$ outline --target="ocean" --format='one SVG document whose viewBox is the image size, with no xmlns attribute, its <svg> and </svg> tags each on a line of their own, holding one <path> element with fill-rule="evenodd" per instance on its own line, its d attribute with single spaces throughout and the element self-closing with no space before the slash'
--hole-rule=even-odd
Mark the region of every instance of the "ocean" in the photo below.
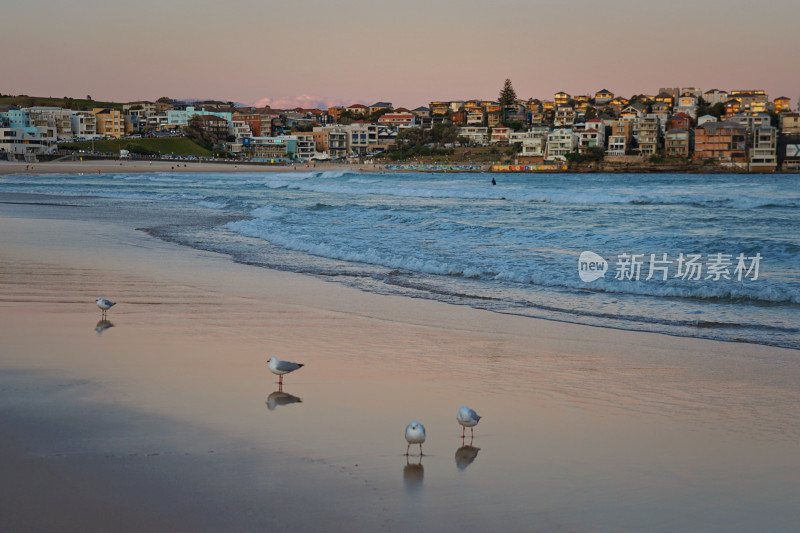
<svg viewBox="0 0 800 533">
<path fill-rule="evenodd" d="M 0 193 L 47 195 L 54 201 L 91 207 L 95 216 L 128 217 L 154 237 L 225 254 L 240 263 L 309 274 L 371 292 L 430 299 L 503 313 L 591 325 L 800 349 L 800 179 L 797 175 L 697 174 L 484 174 L 356 172 L 344 171 L 313 172 L 186 173 L 15 175 L 0 178 Z"/>
</svg>

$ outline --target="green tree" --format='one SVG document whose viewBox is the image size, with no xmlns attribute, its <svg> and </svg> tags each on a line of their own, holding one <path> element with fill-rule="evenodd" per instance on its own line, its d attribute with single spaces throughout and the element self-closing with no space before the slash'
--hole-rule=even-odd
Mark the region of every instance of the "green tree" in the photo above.
<svg viewBox="0 0 800 533">
<path fill-rule="evenodd" d="M 516 93 L 512 87 L 512 83 L 510 79 L 506 79 L 503 87 L 499 94 L 498 100 L 501 106 L 505 107 L 516 103 L 517 97 Z"/>
</svg>

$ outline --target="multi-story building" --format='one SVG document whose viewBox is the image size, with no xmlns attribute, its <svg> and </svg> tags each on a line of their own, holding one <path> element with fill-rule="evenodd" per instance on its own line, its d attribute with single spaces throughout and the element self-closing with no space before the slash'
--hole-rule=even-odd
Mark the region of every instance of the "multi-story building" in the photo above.
<svg viewBox="0 0 800 533">
<path fill-rule="evenodd" d="M 492 143 L 508 144 L 510 139 L 511 129 L 507 127 L 496 127 L 492 129 L 491 137 L 489 142 Z"/>
<path fill-rule="evenodd" d="M 554 98 L 555 105 L 556 107 L 568 105 L 571 97 L 568 93 L 562 91 L 555 93 Z"/>
<path fill-rule="evenodd" d="M 483 125 L 485 121 L 486 116 L 482 108 L 470 108 L 467 110 L 466 121 L 466 125 Z"/>
<path fill-rule="evenodd" d="M 107 137 L 120 138 L 125 134 L 125 123 L 124 116 L 121 110 L 110 108 L 95 108 L 91 111 L 97 118 L 96 126 L 98 135 Z"/>
<path fill-rule="evenodd" d="M 611 102 L 614 98 L 614 94 L 606 89 L 603 89 L 595 93 L 595 105 L 600 106 L 607 103 Z"/>
<path fill-rule="evenodd" d="M 19 110 L 11 110 L 0 113 L 0 158 L 11 158 L 21 156 L 32 161 L 36 155 L 50 152 L 56 150 L 57 132 L 55 125 L 36 126 L 31 124 L 28 114 Z"/>
<path fill-rule="evenodd" d="M 774 102 L 774 111 L 778 113 L 791 112 L 791 107 L 790 98 L 783 96 L 775 99 Z"/>
<path fill-rule="evenodd" d="M 742 103 L 738 100 L 733 98 L 725 102 L 724 101 L 725 113 L 726 116 L 732 116 L 741 112 L 743 109 Z"/>
<path fill-rule="evenodd" d="M 334 126 L 330 127 L 318 127 L 314 128 L 313 132 L 307 133 L 314 137 L 317 152 L 322 153 L 327 153 L 331 159 L 339 159 L 347 156 L 347 135 L 343 128 Z"/>
<path fill-rule="evenodd" d="M 676 113 L 676 114 L 668 118 L 666 125 L 666 130 L 678 129 L 689 130 L 691 123 L 691 118 L 687 114 L 683 113 Z"/>
<path fill-rule="evenodd" d="M 547 140 L 545 160 L 550 161 L 566 161 L 566 155 L 576 151 L 578 142 L 578 138 L 571 128 L 563 128 L 551 131 L 547 136 Z"/>
<path fill-rule="evenodd" d="M 394 108 L 390 102 L 378 102 L 369 107 L 369 112 L 370 114 L 374 113 L 378 111 L 382 111 L 391 112 Z"/>
<path fill-rule="evenodd" d="M 412 110 L 412 113 L 419 118 L 429 118 L 431 115 L 431 109 L 428 108 L 423 106 L 421 106 Z"/>
<path fill-rule="evenodd" d="M 708 122 L 699 127 L 695 128 L 695 142 L 694 159 L 715 159 L 725 162 L 744 162 L 746 158 L 745 148 L 746 144 L 746 129 L 742 126 L 735 122 L 724 121 L 720 122 Z"/>
<path fill-rule="evenodd" d="M 673 108 L 678 97 L 666 91 L 662 91 L 657 94 L 654 99 L 655 102 L 662 102 L 666 104 L 670 109 Z"/>
<path fill-rule="evenodd" d="M 685 92 L 678 98 L 674 107 L 674 113 L 684 113 L 696 119 L 696 114 L 698 97 L 689 92 Z"/>
<path fill-rule="evenodd" d="M 410 113 L 387 113 L 381 116 L 378 121 L 378 124 L 398 128 L 404 128 L 415 127 L 417 126 L 416 117 L 414 114 L 409 112 Z"/>
<path fill-rule="evenodd" d="M 354 115 L 365 115 L 369 112 L 369 108 L 367 106 L 360 104 L 354 104 L 347 107 L 346 110 L 347 111 Z"/>
<path fill-rule="evenodd" d="M 771 126 L 762 126 L 753 130 L 753 145 L 750 150 L 749 166 L 749 170 L 760 171 L 774 171 L 777 166 L 777 129 Z"/>
<path fill-rule="evenodd" d="M 244 158 L 254 161 L 274 163 L 293 159 L 296 151 L 296 140 L 277 137 L 249 137 L 242 139 L 241 148 L 241 153 Z"/>
<path fill-rule="evenodd" d="M 474 145 L 487 145 L 489 138 L 488 127 L 470 126 L 465 127 L 458 128 L 458 137 L 463 139 L 468 143 Z"/>
<path fill-rule="evenodd" d="M 431 101 L 429 107 L 429 111 L 432 116 L 438 115 L 442 116 L 446 115 L 449 108 L 449 103 L 442 101 Z"/>
<path fill-rule="evenodd" d="M 765 113 L 745 112 L 730 117 L 726 120 L 733 122 L 735 122 L 745 127 L 748 131 L 752 131 L 758 128 L 770 125 L 771 119 L 769 115 Z"/>
<path fill-rule="evenodd" d="M 619 119 L 611 125 L 612 131 L 608 143 L 607 155 L 614 156 L 618 156 L 625 155 L 630 150 L 633 136 L 633 125 L 631 120 Z"/>
<path fill-rule="evenodd" d="M 575 123 L 576 115 L 575 110 L 571 107 L 567 105 L 562 105 L 564 106 L 559 106 L 556 110 L 554 118 L 554 127 L 572 127 Z"/>
<path fill-rule="evenodd" d="M 676 156 L 688 158 L 691 153 L 692 132 L 693 131 L 678 127 L 667 130 L 665 137 L 665 156 Z"/>
<path fill-rule="evenodd" d="M 780 120 L 781 134 L 800 134 L 800 113 L 785 113 L 780 116 Z"/>
<path fill-rule="evenodd" d="M 726 102 L 729 98 L 728 92 L 716 89 L 712 89 L 703 93 L 703 98 L 705 102 L 709 105 L 714 105 L 718 103 L 722 103 Z"/>
<path fill-rule="evenodd" d="M 72 110 L 56 107 L 49 107 L 40 106 L 22 109 L 28 114 L 30 120 L 31 126 L 38 127 L 55 127 L 58 139 L 68 139 L 73 137 L 73 133 L 71 121 Z"/>
<path fill-rule="evenodd" d="M 596 148 L 604 149 L 605 140 L 605 128 L 601 121 L 595 120 L 586 123 L 577 133 L 578 137 L 578 150 L 580 154 L 585 154 Z"/>
<path fill-rule="evenodd" d="M 91 139 L 97 137 L 97 118 L 95 114 L 87 111 L 73 111 L 70 117 L 73 136 L 80 139 Z"/>
<path fill-rule="evenodd" d="M 778 142 L 778 161 L 782 170 L 800 170 L 800 132 L 789 134 L 780 134 Z"/>
<path fill-rule="evenodd" d="M 362 156 L 373 150 L 379 141 L 378 136 L 378 126 L 373 124 L 362 124 L 356 123 L 343 127 L 346 134 L 346 141 L 348 154 L 352 156 Z"/>
<path fill-rule="evenodd" d="M 754 104 L 760 104 L 758 110 L 763 111 L 765 106 L 768 102 L 768 94 L 763 90 L 757 90 L 748 89 L 744 90 L 735 90 L 730 92 L 730 98 L 740 102 L 743 110 L 749 110 L 758 111 L 754 108 L 753 110 Z"/>
<path fill-rule="evenodd" d="M 654 115 L 647 115 L 637 120 L 638 130 L 637 141 L 640 155 L 645 156 L 652 156 L 658 153 L 660 147 L 661 129 L 660 119 Z"/>
</svg>

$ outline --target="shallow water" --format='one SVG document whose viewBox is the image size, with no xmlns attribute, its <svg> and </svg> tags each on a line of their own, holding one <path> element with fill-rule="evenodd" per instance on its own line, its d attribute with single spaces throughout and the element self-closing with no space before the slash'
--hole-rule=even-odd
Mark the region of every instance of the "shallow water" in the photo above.
<svg viewBox="0 0 800 533">
<path fill-rule="evenodd" d="M 195 247 L 225 253 L 240 262 L 317 275 L 369 291 L 433 299 L 507 313 L 609 327 L 799 348 L 800 340 L 800 187 L 794 175 L 560 174 L 495 174 L 499 185 L 491 187 L 489 174 L 357 173 L 328 171 L 299 173 L 193 174 L 164 173 L 9 177 L 0 182 L 0 191 L 80 198 L 102 211 L 114 209 L 119 216 L 129 207 L 150 222 L 145 229 L 158 237 Z M 589 282 L 580 279 L 578 258 L 584 250 L 594 252 L 607 262 L 605 277 Z M 695 254 L 700 271 L 687 276 L 686 261 Z M 626 253 L 640 263 L 638 272 L 627 268 Z"/>
</svg>

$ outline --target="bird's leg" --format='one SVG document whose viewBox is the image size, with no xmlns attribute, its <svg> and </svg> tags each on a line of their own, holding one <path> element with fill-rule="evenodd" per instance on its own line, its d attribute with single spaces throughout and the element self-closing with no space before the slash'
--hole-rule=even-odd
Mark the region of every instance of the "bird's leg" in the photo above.
<svg viewBox="0 0 800 533">
<path fill-rule="evenodd" d="M 282 386 L 282 375 L 279 375 L 279 386 Z"/>
<path fill-rule="evenodd" d="M 474 438 L 474 427 L 471 427 L 471 438 Z"/>
<path fill-rule="evenodd" d="M 279 381 L 279 388 L 278 392 L 282 392 L 282 383 L 283 382 Z"/>
<path fill-rule="evenodd" d="M 410 445 L 410 442 L 407 447 L 407 453 L 405 454 L 408 458 L 409 455 Z"/>
<path fill-rule="evenodd" d="M 465 435 L 465 426 L 462 426 L 462 440 L 464 439 Z"/>
<path fill-rule="evenodd" d="M 419 446 L 420 450 L 420 457 L 422 457 L 424 455 L 422 451 L 422 445 L 420 442 Z"/>
</svg>

